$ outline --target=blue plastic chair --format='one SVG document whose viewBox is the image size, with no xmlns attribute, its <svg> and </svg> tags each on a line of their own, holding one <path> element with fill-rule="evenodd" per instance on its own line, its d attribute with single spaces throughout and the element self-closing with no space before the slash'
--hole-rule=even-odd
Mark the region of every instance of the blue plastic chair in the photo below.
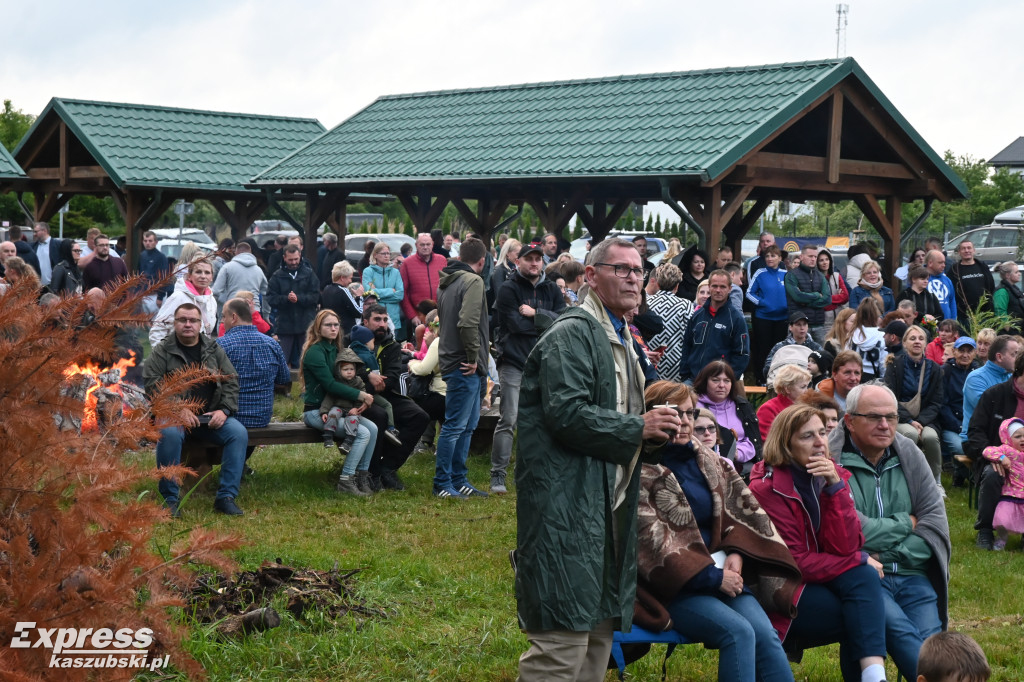
<svg viewBox="0 0 1024 682">
<path fill-rule="evenodd" d="M 634 624 L 630 632 L 626 634 L 616 630 L 613 635 L 612 657 L 617 666 L 620 680 L 624 680 L 625 664 L 625 659 L 621 644 L 668 644 L 666 653 L 662 663 L 662 681 L 666 679 L 666 668 L 668 659 L 678 645 L 691 643 L 692 642 L 674 630 L 669 630 L 657 633 L 645 629 Z"/>
</svg>

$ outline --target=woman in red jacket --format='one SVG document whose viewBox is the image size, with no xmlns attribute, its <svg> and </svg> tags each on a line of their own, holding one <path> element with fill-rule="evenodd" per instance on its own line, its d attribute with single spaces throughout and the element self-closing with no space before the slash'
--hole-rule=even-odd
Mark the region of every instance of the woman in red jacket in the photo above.
<svg viewBox="0 0 1024 682">
<path fill-rule="evenodd" d="M 794 404 L 809 387 L 811 379 L 811 375 L 809 371 L 802 367 L 793 364 L 783 366 L 775 373 L 773 387 L 777 395 L 763 404 L 757 411 L 757 419 L 762 440 L 766 442 L 771 424 L 779 413 L 786 408 Z"/>
<path fill-rule="evenodd" d="M 862 551 L 863 534 L 847 484 L 850 473 L 836 465 L 828 454 L 824 414 L 811 406 L 799 404 L 784 409 L 775 420 L 764 449 L 764 459 L 753 467 L 749 488 L 784 539 L 802 573 L 804 584 L 796 594 L 797 616 L 790 622 L 777 613 L 770 614 L 787 650 L 794 651 L 840 641 L 842 674 L 846 682 L 885 680 L 885 620 L 881 586 L 882 566 Z"/>
</svg>

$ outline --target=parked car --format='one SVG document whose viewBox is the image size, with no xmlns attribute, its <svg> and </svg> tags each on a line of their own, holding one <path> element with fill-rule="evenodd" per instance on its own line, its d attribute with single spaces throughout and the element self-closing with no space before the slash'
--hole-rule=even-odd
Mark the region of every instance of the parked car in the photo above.
<svg viewBox="0 0 1024 682">
<path fill-rule="evenodd" d="M 356 268 L 363 257 L 367 241 L 372 240 L 376 242 L 383 241 L 388 244 L 392 252 L 392 256 L 399 254 L 402 246 L 409 243 L 415 251 L 415 239 L 404 234 L 350 234 L 345 237 L 345 259 Z"/>
<path fill-rule="evenodd" d="M 196 242 L 198 244 L 207 244 L 214 245 L 217 243 L 202 230 L 195 228 L 184 228 L 180 230 L 176 228 L 160 228 L 152 230 L 157 238 L 158 242 L 164 239 L 172 239 L 190 241 Z"/>
<path fill-rule="evenodd" d="M 613 231 L 608 234 L 608 238 L 616 237 L 630 241 L 637 236 L 644 236 L 647 241 L 648 260 L 657 266 L 662 257 L 657 254 L 661 254 L 668 249 L 666 240 L 656 236 L 652 233 L 642 232 L 620 232 Z M 583 236 L 571 242 L 569 251 L 575 260 L 583 262 L 589 250 L 588 246 L 592 238 L 588 233 Z"/>
<path fill-rule="evenodd" d="M 197 241 L 187 238 L 183 239 L 171 238 L 166 238 L 158 240 L 156 248 L 168 258 L 178 259 L 186 242 L 193 241 L 205 253 L 209 254 L 216 250 L 216 245 L 211 241 L 207 243 Z"/>
<path fill-rule="evenodd" d="M 298 232 L 292 229 L 284 229 L 280 230 L 272 230 L 257 232 L 249 236 L 257 243 L 258 248 L 264 249 L 280 235 L 284 235 L 288 237 L 295 236 L 299 236 Z"/>
<path fill-rule="evenodd" d="M 962 241 L 970 239 L 975 248 L 975 254 L 977 258 L 989 264 L 1007 261 L 1019 261 L 1018 252 L 1019 247 L 1024 237 L 1024 226 L 1013 226 L 993 224 L 972 229 L 958 235 L 944 244 L 943 248 L 949 257 L 955 257 L 957 248 Z"/>
<path fill-rule="evenodd" d="M 1016 207 L 1002 212 L 996 215 L 993 221 L 994 224 L 1003 225 L 1019 225 L 1024 224 L 1024 206 L 1018 206 Z"/>
</svg>

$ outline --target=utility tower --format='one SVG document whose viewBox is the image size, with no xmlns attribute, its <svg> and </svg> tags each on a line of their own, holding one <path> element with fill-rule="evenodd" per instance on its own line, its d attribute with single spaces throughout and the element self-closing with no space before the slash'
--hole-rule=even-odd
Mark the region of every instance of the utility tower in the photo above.
<svg viewBox="0 0 1024 682">
<path fill-rule="evenodd" d="M 849 4 L 836 4 L 837 19 L 836 34 L 836 59 L 844 58 L 846 54 L 846 32 L 848 20 L 849 8 Z"/>
</svg>

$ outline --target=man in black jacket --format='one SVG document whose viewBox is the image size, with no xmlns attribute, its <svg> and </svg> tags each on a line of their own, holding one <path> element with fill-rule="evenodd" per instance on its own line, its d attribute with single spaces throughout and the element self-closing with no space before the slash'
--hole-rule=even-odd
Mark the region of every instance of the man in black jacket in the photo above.
<svg viewBox="0 0 1024 682">
<path fill-rule="evenodd" d="M 388 325 L 389 320 L 386 307 L 377 304 L 363 306 L 363 323 L 374 335 L 375 346 L 374 350 L 379 366 L 379 371 L 370 371 L 369 378 L 375 392 L 383 395 L 391 404 L 396 426 L 399 430 L 401 445 L 395 445 L 380 437 L 370 469 L 371 474 L 385 488 L 404 491 L 404 485 L 396 471 L 405 463 L 429 422 L 428 414 L 414 402 L 400 393 L 400 376 L 407 370 L 407 361 L 403 357 L 400 343 L 395 340 Z M 382 427 L 379 423 L 380 433 L 386 429 L 386 421 Z"/>
<path fill-rule="evenodd" d="M 958 245 L 959 261 L 950 267 L 947 274 L 953 284 L 956 300 L 958 321 L 963 329 L 971 331 L 968 322 L 969 311 L 976 309 L 982 297 L 988 295 L 983 311 L 994 311 L 992 298 L 995 290 L 994 279 L 987 265 L 975 259 L 975 248 L 971 241 L 965 240 Z"/>
<path fill-rule="evenodd" d="M 307 265 L 301 263 L 301 252 L 299 246 L 292 244 L 285 248 L 281 268 L 271 276 L 267 289 L 267 302 L 276 311 L 275 324 L 277 337 L 291 368 L 298 368 L 301 351 L 307 329 L 314 319 L 320 296 L 319 282 L 313 270 Z"/>
<path fill-rule="evenodd" d="M 494 432 L 491 459 L 491 493 L 502 494 L 507 492 L 505 481 L 512 450 L 514 432 L 516 427 L 522 372 L 528 356 L 540 335 L 566 307 L 561 291 L 554 282 L 545 279 L 543 253 L 540 247 L 527 244 L 520 249 L 518 256 L 518 266 L 498 290 L 495 307 L 494 325 L 496 329 L 497 361 L 501 394 L 499 403 L 500 417 Z"/>
<path fill-rule="evenodd" d="M 994 541 L 992 523 L 996 506 L 1000 498 L 1003 482 L 1007 469 L 998 462 L 991 462 L 984 458 L 982 453 L 985 447 L 1000 444 L 999 427 L 1004 420 L 1014 416 L 1018 408 L 1017 391 L 1024 392 L 1024 353 L 1020 353 L 1016 360 L 1012 377 L 1008 380 L 986 389 L 978 401 L 970 418 L 964 451 L 974 462 L 975 478 L 979 481 L 978 512 L 975 528 L 978 532 L 976 543 L 981 549 L 992 550 Z"/>
</svg>

